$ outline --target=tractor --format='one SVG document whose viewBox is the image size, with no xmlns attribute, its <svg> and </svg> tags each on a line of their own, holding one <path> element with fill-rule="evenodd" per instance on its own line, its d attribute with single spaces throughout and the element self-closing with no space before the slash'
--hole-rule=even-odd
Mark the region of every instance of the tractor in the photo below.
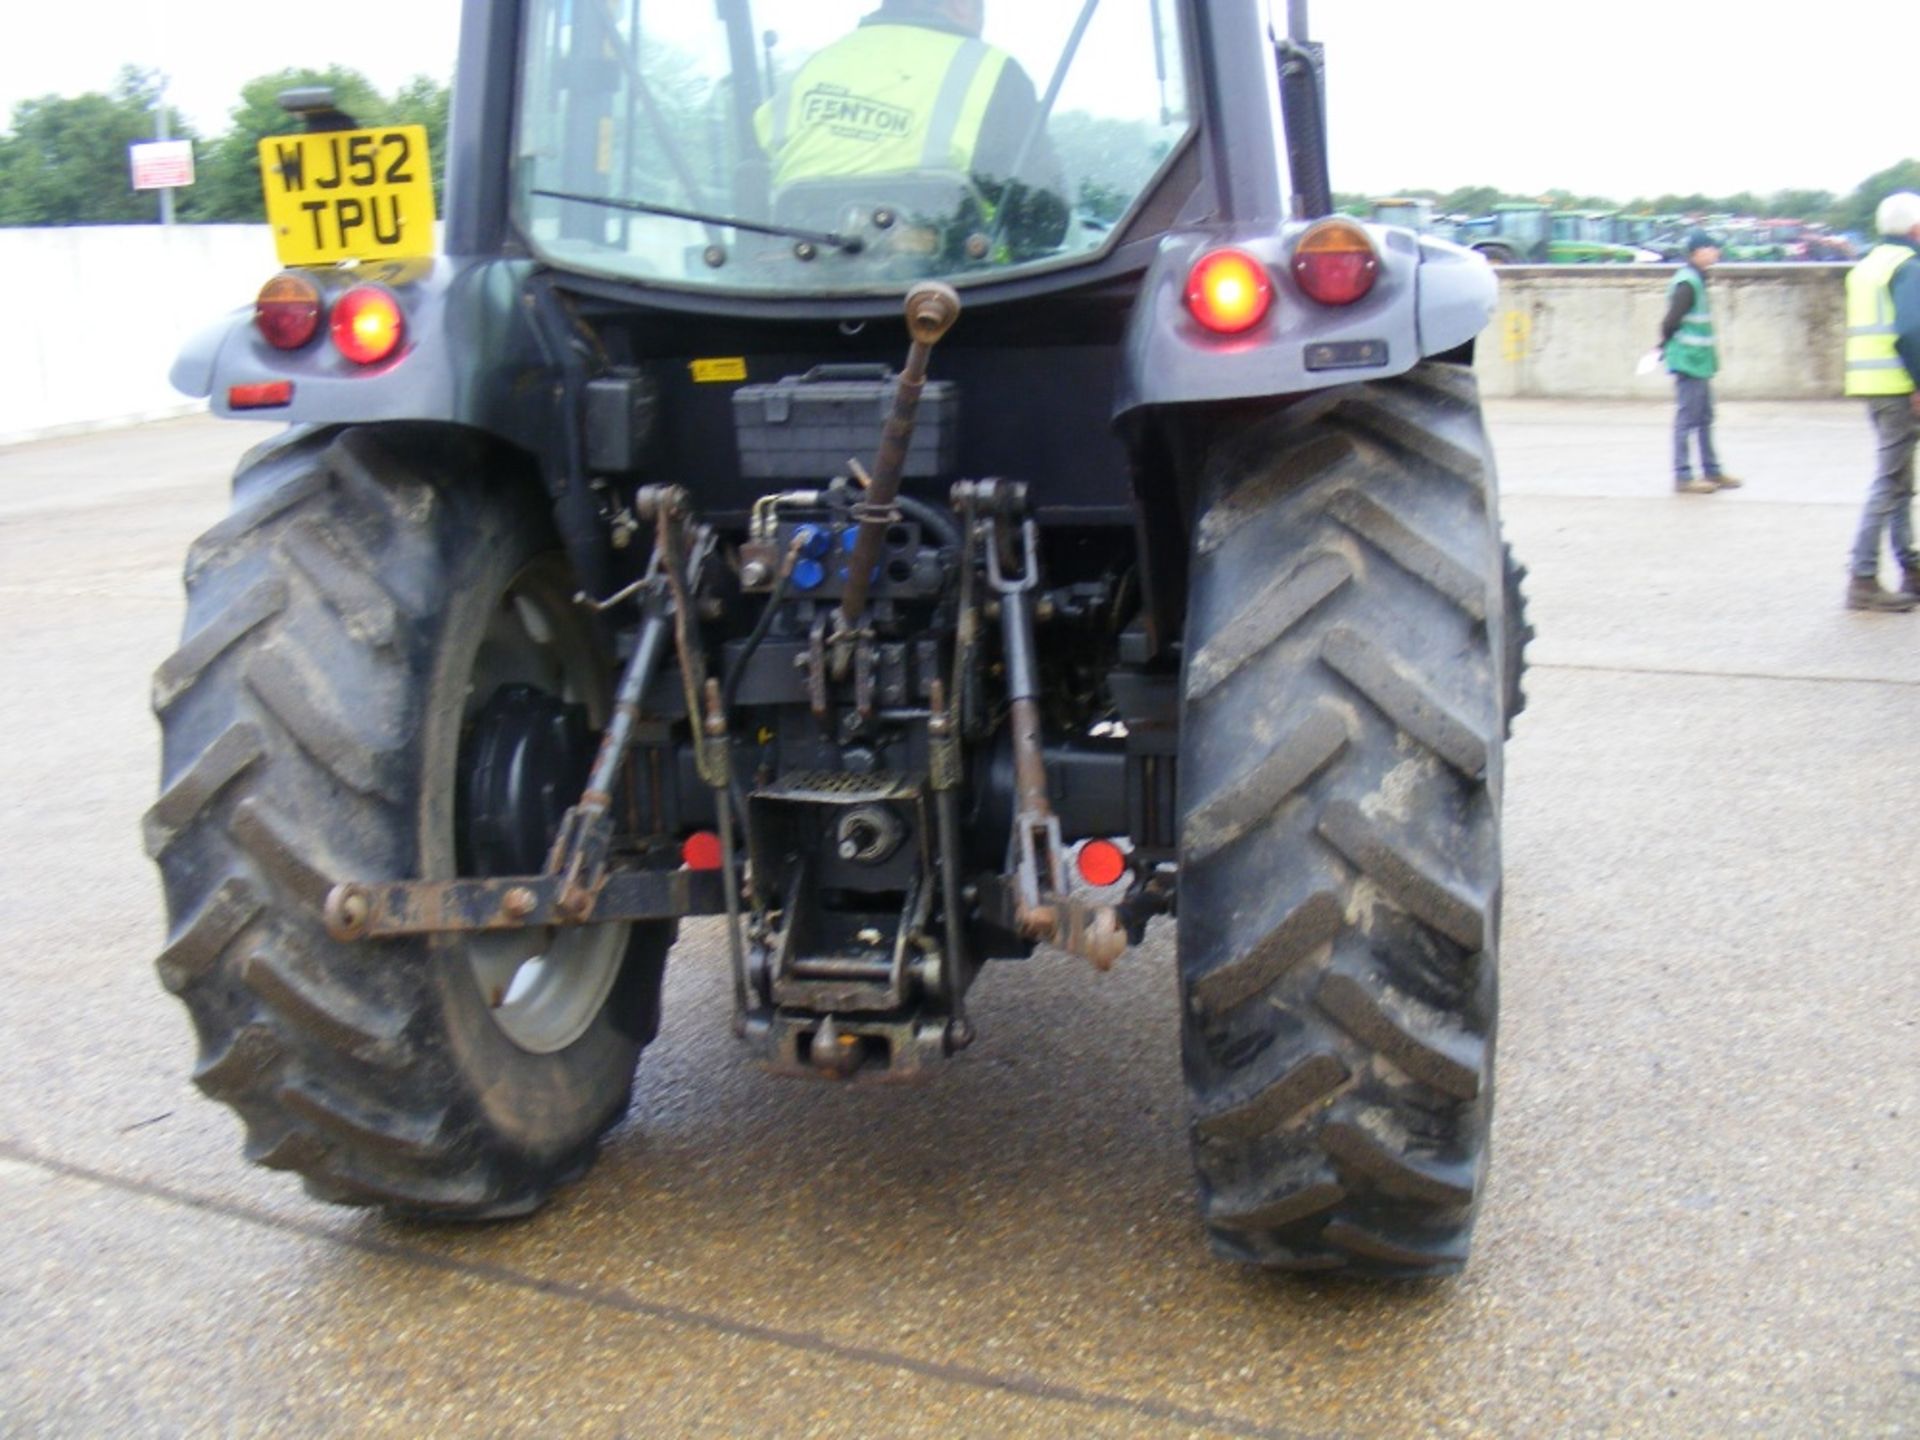
<svg viewBox="0 0 1920 1440">
<path fill-rule="evenodd" d="M 1437 233 L 1440 222 L 1432 199 L 1424 197 L 1382 197 L 1373 199 L 1368 206 L 1365 217 L 1370 224 L 1377 226 L 1400 226 L 1421 234 Z"/>
<path fill-rule="evenodd" d="M 1492 214 L 1466 222 L 1457 229 L 1458 239 L 1495 265 L 1532 264 L 1634 263 L 1657 258 L 1652 252 L 1600 239 L 1599 215 L 1593 212 L 1552 212 L 1543 204 L 1505 201 L 1495 206 Z"/>
<path fill-rule="evenodd" d="M 1334 215 L 1325 151 L 1324 55 L 1297 0 L 1277 27 L 1258 0 L 1084 1 L 984 17 L 972 2 L 466 0 L 439 219 L 424 131 L 359 126 L 325 90 L 283 96 L 304 127 L 260 146 L 279 268 L 248 306 L 187 343 L 173 380 L 220 416 L 279 423 L 237 466 L 230 512 L 188 551 L 184 635 L 153 681 L 163 741 L 161 794 L 144 821 L 170 919 L 157 970 L 197 1028 L 196 1086 L 238 1113 L 248 1160 L 297 1174 L 318 1199 L 441 1222 L 521 1217 L 587 1172 L 659 1030 L 667 964 L 723 965 L 731 1035 L 772 1073 L 843 1085 L 930 1078 L 985 1036 L 968 999 L 996 963 L 1106 970 L 1173 952 L 1199 1220 L 1217 1253 L 1258 1267 L 1428 1277 L 1462 1267 L 1488 1167 L 1500 920 L 1502 761 L 1528 635 L 1471 364 L 1496 281 L 1471 250 Z"/>
</svg>

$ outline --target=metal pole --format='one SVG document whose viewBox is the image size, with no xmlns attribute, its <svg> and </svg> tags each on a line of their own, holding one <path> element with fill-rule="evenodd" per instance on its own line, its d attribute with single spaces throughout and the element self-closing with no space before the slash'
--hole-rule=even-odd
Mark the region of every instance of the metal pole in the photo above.
<svg viewBox="0 0 1920 1440">
<path fill-rule="evenodd" d="M 155 141 L 165 141 L 171 138 L 165 96 L 165 83 L 163 78 L 155 106 Z M 159 188 L 159 219 L 162 226 L 172 226 L 175 221 L 173 188 L 164 186 Z"/>
</svg>

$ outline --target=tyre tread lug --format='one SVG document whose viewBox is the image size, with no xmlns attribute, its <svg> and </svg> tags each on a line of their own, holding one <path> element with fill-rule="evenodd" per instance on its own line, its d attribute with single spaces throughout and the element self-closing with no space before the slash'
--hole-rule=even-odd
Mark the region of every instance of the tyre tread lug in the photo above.
<svg viewBox="0 0 1920 1440">
<path fill-rule="evenodd" d="M 1403 660 L 1387 651 L 1364 632 L 1348 626 L 1337 626 L 1328 632 L 1321 651 L 1325 662 L 1406 733 L 1445 760 L 1469 779 L 1478 779 L 1486 773 L 1490 750 L 1489 737 L 1441 700 L 1430 683 Z"/>
<path fill-rule="evenodd" d="M 156 670 L 152 684 L 151 705 L 156 715 L 162 715 L 185 694 L 218 659 L 248 635 L 283 611 L 288 600 L 285 584 L 278 576 L 268 576 L 252 584 L 192 635 Z"/>
<path fill-rule="evenodd" d="M 1255 1080 L 1250 1087 L 1220 1097 L 1196 1110 L 1195 1125 L 1200 1135 L 1209 1140 L 1244 1141 L 1272 1131 L 1293 1116 L 1330 1097 L 1351 1079 L 1351 1071 L 1336 1054 L 1324 1050 L 1306 1055 L 1277 1074 Z"/>
<path fill-rule="evenodd" d="M 1265 991 L 1320 946 L 1328 944 L 1339 934 L 1345 919 L 1343 904 L 1332 890 L 1317 890 L 1287 912 L 1276 924 L 1263 930 L 1252 942 L 1217 965 L 1190 978 L 1189 987 L 1194 1003 L 1206 1014 L 1221 1015 Z"/>
<path fill-rule="evenodd" d="M 238 936 L 259 916 L 264 906 L 253 886 L 241 876 L 227 876 L 176 931 L 156 961 L 156 968 L 167 990 L 177 995 L 216 967 Z"/>
<path fill-rule="evenodd" d="M 1329 552 L 1310 555 L 1292 570 L 1272 580 L 1200 649 L 1188 666 L 1186 686 L 1189 703 L 1204 699 L 1256 657 L 1272 647 L 1291 629 L 1352 579 L 1352 567 L 1344 557 Z"/>
<path fill-rule="evenodd" d="M 165 790 L 144 818 L 143 829 L 148 855 L 157 861 L 212 803 L 218 795 L 265 756 L 264 742 L 256 726 L 238 721 L 222 731 Z"/>
<path fill-rule="evenodd" d="M 1354 1174 L 1366 1177 L 1388 1192 L 1415 1201 L 1447 1207 L 1465 1207 L 1472 1202 L 1474 1191 L 1470 1176 L 1460 1167 L 1423 1162 L 1402 1144 L 1387 1144 L 1356 1122 L 1338 1119 L 1323 1126 L 1318 1136 L 1319 1147 L 1335 1161 L 1343 1175 Z"/>
<path fill-rule="evenodd" d="M 1320 834 L 1402 908 L 1468 950 L 1477 951 L 1485 944 L 1489 916 L 1484 900 L 1454 882 L 1442 878 L 1362 813 L 1360 807 L 1349 801 L 1335 801 L 1324 810 L 1318 828 Z"/>
<path fill-rule="evenodd" d="M 1413 1078 L 1463 1102 L 1478 1097 L 1485 1056 L 1485 1042 L 1462 1033 L 1446 1037 L 1422 1035 L 1408 1019 L 1398 1018 L 1374 991 L 1354 977 L 1336 971 L 1323 978 L 1316 995 L 1317 1004 L 1351 1034 Z"/>
<path fill-rule="evenodd" d="M 1423 533 L 1417 524 L 1364 491 L 1347 488 L 1334 496 L 1327 509 L 1343 525 L 1398 564 L 1404 571 L 1438 591 L 1476 622 L 1484 622 L 1487 613 L 1485 580 L 1456 558 L 1440 542 Z"/>
<path fill-rule="evenodd" d="M 1190 862 L 1199 865 L 1273 816 L 1288 799 L 1334 762 L 1346 748 L 1350 737 L 1344 719 L 1327 706 L 1313 708 L 1250 767 L 1231 778 L 1213 797 L 1191 809 L 1181 830 L 1184 853 Z"/>
</svg>

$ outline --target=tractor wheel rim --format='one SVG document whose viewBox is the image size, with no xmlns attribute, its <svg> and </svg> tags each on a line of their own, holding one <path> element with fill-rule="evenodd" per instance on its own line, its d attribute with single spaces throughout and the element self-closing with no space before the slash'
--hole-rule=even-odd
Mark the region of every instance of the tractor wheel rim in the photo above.
<svg viewBox="0 0 1920 1440">
<path fill-rule="evenodd" d="M 468 964 L 495 1024 L 518 1048 L 538 1055 L 561 1051 L 584 1035 L 601 1012 L 619 976 L 632 928 L 626 923 L 477 934 L 468 943 Z M 605 721 L 606 681 L 592 638 L 565 588 L 538 563 L 521 571 L 509 584 L 487 627 L 474 660 L 463 719 L 468 724 L 499 688 L 526 684 L 570 703 L 585 704 L 597 725 Z"/>
</svg>

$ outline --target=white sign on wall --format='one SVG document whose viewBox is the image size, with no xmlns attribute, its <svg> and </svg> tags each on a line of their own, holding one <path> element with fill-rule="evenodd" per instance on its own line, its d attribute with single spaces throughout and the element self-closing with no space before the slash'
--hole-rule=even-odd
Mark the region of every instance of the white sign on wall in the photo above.
<svg viewBox="0 0 1920 1440">
<path fill-rule="evenodd" d="M 129 147 L 133 188 L 142 191 L 190 186 L 195 182 L 193 144 L 188 140 L 167 140 L 134 144 Z"/>
</svg>

